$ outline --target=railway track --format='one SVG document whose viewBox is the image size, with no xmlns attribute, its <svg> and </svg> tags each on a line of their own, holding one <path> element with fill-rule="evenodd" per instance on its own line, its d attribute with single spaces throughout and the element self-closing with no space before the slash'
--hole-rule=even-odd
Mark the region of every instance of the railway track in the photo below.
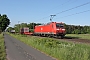
<svg viewBox="0 0 90 60">
<path fill-rule="evenodd" d="M 77 43 L 81 43 L 90 44 L 90 40 L 86 39 L 80 39 L 76 37 L 66 37 L 66 35 L 63 39 L 55 38 L 53 39 L 57 40 L 61 41 L 59 40 L 64 41 Z M 34 37 L 44 38 L 46 37 L 36 36 Z M 51 36 L 50 38 L 52 38 Z"/>
<path fill-rule="evenodd" d="M 58 40 L 62 40 L 74 42 L 83 43 L 90 44 L 90 40 L 86 39 L 75 39 L 71 38 L 73 39 L 60 39 Z"/>
</svg>

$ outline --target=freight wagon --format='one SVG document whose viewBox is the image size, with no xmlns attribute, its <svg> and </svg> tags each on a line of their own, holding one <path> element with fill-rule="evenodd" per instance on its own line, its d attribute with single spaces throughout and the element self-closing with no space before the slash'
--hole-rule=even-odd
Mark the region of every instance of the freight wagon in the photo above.
<svg viewBox="0 0 90 60">
<path fill-rule="evenodd" d="M 15 30 L 12 30 L 9 32 L 14 33 L 15 33 Z"/>
<path fill-rule="evenodd" d="M 21 28 L 20 31 L 21 34 L 30 35 L 29 28 L 27 27 L 23 27 L 25 28 Z"/>
</svg>

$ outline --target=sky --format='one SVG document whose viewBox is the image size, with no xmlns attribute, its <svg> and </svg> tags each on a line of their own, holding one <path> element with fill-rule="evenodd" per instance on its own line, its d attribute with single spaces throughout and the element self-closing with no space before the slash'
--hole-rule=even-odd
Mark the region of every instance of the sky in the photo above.
<svg viewBox="0 0 90 60">
<path fill-rule="evenodd" d="M 71 25 L 80 25 L 84 26 L 86 25 L 90 26 L 90 0 L 0 0 L 0 14 L 6 14 L 10 20 L 10 22 L 11 22 L 9 26 L 13 27 L 14 25 L 20 23 L 18 24 L 23 23 L 33 23 L 31 22 L 40 23 L 46 23 L 50 22 L 50 20 L 51 16 L 49 15 L 57 15 L 53 17 L 52 21 L 57 22 L 61 22 Z"/>
</svg>

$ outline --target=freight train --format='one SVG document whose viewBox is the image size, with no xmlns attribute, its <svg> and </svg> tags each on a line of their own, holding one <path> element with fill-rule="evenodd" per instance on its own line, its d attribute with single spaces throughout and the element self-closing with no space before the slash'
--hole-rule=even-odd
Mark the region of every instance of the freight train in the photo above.
<svg viewBox="0 0 90 60">
<path fill-rule="evenodd" d="M 54 37 L 63 38 L 65 36 L 66 32 L 65 28 L 64 27 L 64 23 L 60 22 L 61 23 L 55 22 L 52 22 L 42 25 L 35 26 L 34 31 L 35 32 L 31 33 L 28 31 L 30 30 L 26 28 L 22 29 L 21 28 L 21 33 L 24 34 L 30 34 L 34 35 L 39 36 L 43 36 Z"/>
</svg>

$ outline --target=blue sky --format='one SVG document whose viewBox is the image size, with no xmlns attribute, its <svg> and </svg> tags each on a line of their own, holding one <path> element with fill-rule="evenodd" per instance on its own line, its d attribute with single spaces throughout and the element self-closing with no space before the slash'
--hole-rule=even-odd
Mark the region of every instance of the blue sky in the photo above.
<svg viewBox="0 0 90 60">
<path fill-rule="evenodd" d="M 90 0 L 0 0 L 0 14 L 6 14 L 9 18 L 11 22 L 10 26 L 12 26 L 12 27 L 19 22 L 20 23 L 28 23 L 32 22 L 39 23 L 46 23 L 50 22 L 50 15 L 56 15 L 53 19 L 52 21 L 59 22 L 63 22 L 67 24 L 74 25 L 89 25 L 90 27 Z M 88 1 L 89 3 L 83 6 L 76 8 L 75 7 L 79 6 L 83 4 L 87 3 Z M 77 14 L 75 14 L 80 12 L 82 12 L 84 13 Z M 70 8 L 74 8 L 75 9 L 73 9 Z M 71 10 L 70 10 L 68 9 L 72 9 Z M 64 11 L 66 12 L 61 12 Z M 85 12 L 83 12 L 84 10 Z M 66 11 L 67 10 L 69 11 Z M 60 14 L 57 14 L 58 13 Z M 72 15 L 73 14 L 75 15 Z"/>
</svg>

